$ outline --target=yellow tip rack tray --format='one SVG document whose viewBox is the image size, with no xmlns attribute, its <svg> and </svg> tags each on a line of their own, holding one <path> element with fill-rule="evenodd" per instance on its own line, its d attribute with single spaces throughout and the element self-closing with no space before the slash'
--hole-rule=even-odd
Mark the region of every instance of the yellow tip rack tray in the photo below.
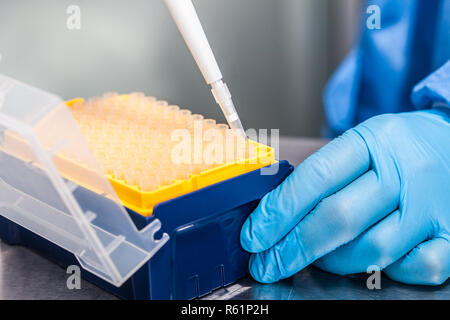
<svg viewBox="0 0 450 320">
<path fill-rule="evenodd" d="M 275 163 L 275 156 L 273 148 L 261 144 L 253 141 L 247 142 L 254 147 L 251 157 L 222 164 L 218 164 L 213 168 L 207 169 L 195 174 L 191 174 L 189 178 L 181 180 L 175 180 L 168 185 L 160 186 L 153 191 L 148 192 L 144 191 L 138 186 L 129 185 L 126 181 L 115 178 L 113 174 L 107 174 L 107 178 L 111 183 L 119 198 L 125 206 L 145 216 L 150 216 L 156 204 L 163 202 L 205 187 L 237 176 Z M 78 103 L 83 103 L 84 99 L 79 98 L 66 102 L 71 109 Z M 120 98 L 125 106 L 130 95 L 122 95 Z M 84 174 L 80 171 L 80 176 Z"/>
</svg>

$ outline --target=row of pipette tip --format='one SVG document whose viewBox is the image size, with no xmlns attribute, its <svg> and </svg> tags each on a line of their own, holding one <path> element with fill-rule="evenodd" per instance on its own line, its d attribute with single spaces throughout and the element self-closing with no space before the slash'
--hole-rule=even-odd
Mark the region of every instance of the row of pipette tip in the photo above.
<svg viewBox="0 0 450 320">
<path fill-rule="evenodd" d="M 218 124 L 212 119 L 204 119 L 202 115 L 192 114 L 190 110 L 183 109 L 140 93 L 134 93 L 127 95 L 120 95 L 113 92 L 100 97 L 92 98 L 85 102 L 77 102 L 72 109 L 73 115 L 96 158 L 102 166 L 107 175 L 139 189 L 144 192 L 150 192 L 162 186 L 167 186 L 178 180 L 185 180 L 196 174 L 218 167 L 224 164 L 254 157 L 257 153 L 254 145 L 237 135 L 224 124 Z M 178 129 L 182 129 L 191 138 L 174 140 L 173 132 Z M 204 134 L 212 130 L 218 133 L 221 138 L 204 140 Z M 173 151 L 186 149 L 183 160 Z M 195 131 L 201 128 L 200 137 Z"/>
</svg>

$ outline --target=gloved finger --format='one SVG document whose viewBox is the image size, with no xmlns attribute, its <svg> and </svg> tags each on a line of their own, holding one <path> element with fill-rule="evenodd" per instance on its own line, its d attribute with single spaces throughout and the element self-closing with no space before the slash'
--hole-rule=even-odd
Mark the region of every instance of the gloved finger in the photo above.
<svg viewBox="0 0 450 320">
<path fill-rule="evenodd" d="M 425 242 L 419 245 L 406 255 L 399 260 L 395 262 L 384 270 L 385 274 L 390 278 L 396 281 L 409 284 L 428 285 L 439 285 L 444 283 L 450 276 L 450 240 L 443 237 L 441 238 L 436 238 Z"/>
<path fill-rule="evenodd" d="M 391 179 L 392 181 L 379 180 L 374 171 L 369 171 L 346 187 L 335 194 L 328 197 L 321 201 L 313 211 L 309 214 L 284 238 L 273 247 L 253 257 L 250 263 L 250 271 L 254 278 L 263 283 L 274 282 L 287 277 L 299 271 L 317 259 L 354 239 L 365 230 L 393 211 L 398 205 L 400 190 L 400 183 L 398 177 Z"/>
<path fill-rule="evenodd" d="M 350 130 L 340 137 L 334 140 L 303 162 L 280 186 L 263 198 L 259 205 L 246 221 L 241 231 L 241 244 L 244 249 L 250 252 L 261 252 L 271 247 L 287 234 L 297 223 L 315 207 L 320 200 L 338 191 L 360 176 L 368 170 L 370 165 L 370 156 L 365 142 L 356 131 Z"/>
<path fill-rule="evenodd" d="M 403 256 L 417 245 L 427 239 L 430 228 L 410 219 L 411 215 L 406 215 L 397 210 L 368 230 L 356 239 L 325 256 L 316 262 L 315 265 L 323 270 L 342 275 L 355 273 L 366 272 L 369 266 L 375 265 L 382 269 L 396 261 Z"/>
</svg>

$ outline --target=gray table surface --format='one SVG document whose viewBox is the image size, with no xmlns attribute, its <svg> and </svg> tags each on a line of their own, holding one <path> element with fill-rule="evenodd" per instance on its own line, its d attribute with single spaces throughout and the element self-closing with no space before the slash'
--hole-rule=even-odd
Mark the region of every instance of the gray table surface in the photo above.
<svg viewBox="0 0 450 320">
<path fill-rule="evenodd" d="M 274 284 L 263 285 L 247 278 L 225 288 L 217 290 L 202 299 L 347 299 L 450 299 L 450 288 L 449 281 L 440 287 L 411 286 L 400 284 L 383 277 L 381 281 L 381 290 L 367 290 L 366 282 L 368 275 L 361 274 L 343 277 L 327 273 L 313 267 L 309 267 L 290 278 Z M 66 285 L 67 277 L 65 270 L 25 248 L 18 246 L 10 246 L 0 242 L 0 299 L 116 299 L 116 297 L 88 282 L 83 280 L 81 284 L 81 289 L 75 290 L 69 290 Z M 309 155 L 326 143 L 325 140 L 282 137 L 280 143 L 280 159 L 289 160 L 292 164 L 297 165 Z"/>
</svg>

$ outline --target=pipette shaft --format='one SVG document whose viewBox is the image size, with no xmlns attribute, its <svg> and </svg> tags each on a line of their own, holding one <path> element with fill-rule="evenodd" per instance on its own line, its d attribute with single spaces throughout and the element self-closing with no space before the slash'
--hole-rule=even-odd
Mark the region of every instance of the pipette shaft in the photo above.
<svg viewBox="0 0 450 320">
<path fill-rule="evenodd" d="M 199 19 L 191 0 L 164 0 L 183 37 L 204 77 L 207 84 L 211 86 L 211 89 L 216 101 L 219 105 L 226 118 L 230 128 L 240 135 L 246 138 L 246 135 L 234 105 L 231 94 L 227 86 L 222 80 L 223 77 Z"/>
</svg>

